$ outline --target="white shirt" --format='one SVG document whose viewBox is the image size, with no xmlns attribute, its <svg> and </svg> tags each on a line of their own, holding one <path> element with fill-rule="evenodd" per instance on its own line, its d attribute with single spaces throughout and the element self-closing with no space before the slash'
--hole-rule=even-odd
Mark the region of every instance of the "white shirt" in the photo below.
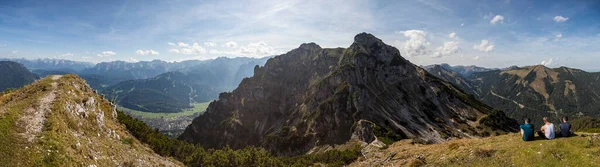
<svg viewBox="0 0 600 167">
<path fill-rule="evenodd" d="M 547 139 L 554 139 L 555 137 L 555 129 L 553 124 L 551 122 L 550 124 L 544 125 L 545 130 L 544 132 Z"/>
</svg>

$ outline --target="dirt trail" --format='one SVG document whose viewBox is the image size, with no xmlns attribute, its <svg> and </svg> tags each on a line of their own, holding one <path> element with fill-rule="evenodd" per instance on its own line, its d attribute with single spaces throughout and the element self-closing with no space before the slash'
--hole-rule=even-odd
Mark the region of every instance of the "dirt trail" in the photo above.
<svg viewBox="0 0 600 167">
<path fill-rule="evenodd" d="M 54 81 L 51 84 L 52 87 L 50 92 L 39 99 L 39 100 L 37 109 L 31 108 L 25 109 L 24 116 L 19 119 L 18 123 L 20 126 L 25 128 L 25 132 L 20 134 L 30 142 L 33 142 L 36 136 L 42 131 L 44 123 L 46 118 L 46 114 L 51 111 L 51 105 L 54 100 L 56 96 L 55 91 L 56 93 L 57 85 L 58 85 L 56 81 L 62 77 L 62 75 L 54 75 L 50 78 Z"/>
</svg>

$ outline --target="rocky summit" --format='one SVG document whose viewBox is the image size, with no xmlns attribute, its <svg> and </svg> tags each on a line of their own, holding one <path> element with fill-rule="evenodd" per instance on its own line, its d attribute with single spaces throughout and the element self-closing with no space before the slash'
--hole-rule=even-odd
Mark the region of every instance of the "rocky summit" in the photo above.
<svg viewBox="0 0 600 167">
<path fill-rule="evenodd" d="M 516 121 L 505 116 L 502 111 L 494 110 L 451 84 L 434 76 L 403 58 L 397 49 L 384 43 L 371 34 L 362 33 L 355 36 L 353 44 L 347 48 L 323 48 L 313 43 L 303 44 L 298 48 L 268 60 L 264 67 L 255 66 L 253 77 L 244 79 L 235 91 L 220 94 L 219 99 L 210 104 L 205 114 L 197 117 L 179 138 L 209 148 L 257 146 L 263 147 L 281 155 L 294 155 L 306 153 L 318 147 L 342 144 L 352 141 L 358 141 L 365 144 L 374 143 L 390 143 L 397 140 L 408 139 L 423 143 L 437 143 L 455 138 L 468 138 L 493 135 L 516 131 L 518 127 Z"/>
</svg>

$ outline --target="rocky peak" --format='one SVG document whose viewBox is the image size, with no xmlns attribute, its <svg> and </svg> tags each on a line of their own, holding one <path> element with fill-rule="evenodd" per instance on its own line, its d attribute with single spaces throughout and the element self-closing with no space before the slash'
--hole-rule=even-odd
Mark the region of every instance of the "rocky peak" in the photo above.
<svg viewBox="0 0 600 167">
<path fill-rule="evenodd" d="M 509 131 L 514 131 L 517 123 L 505 117 L 502 112 L 493 115 L 490 107 L 465 94 L 450 84 L 434 77 L 403 58 L 397 49 L 384 43 L 379 39 L 368 33 L 362 33 L 355 36 L 353 44 L 347 48 L 308 50 L 303 48 L 315 48 L 307 44 L 282 55 L 270 59 L 264 67 L 259 67 L 253 77 L 245 79 L 233 93 L 222 94 L 218 100 L 211 103 L 205 114 L 195 119 L 179 138 L 187 141 L 200 144 L 208 148 L 220 148 L 228 145 L 235 149 L 250 145 L 260 146 L 284 155 L 302 154 L 313 148 L 321 146 L 343 144 L 355 138 L 364 142 L 373 142 L 380 138 L 386 141 L 412 138 L 427 142 L 441 142 L 448 139 L 487 135 Z M 514 123 L 515 127 L 489 127 L 485 121 Z"/>
<path fill-rule="evenodd" d="M 299 46 L 300 49 L 306 49 L 310 50 L 321 49 L 321 47 L 315 43 L 313 42 L 309 43 L 304 43 Z"/>
</svg>

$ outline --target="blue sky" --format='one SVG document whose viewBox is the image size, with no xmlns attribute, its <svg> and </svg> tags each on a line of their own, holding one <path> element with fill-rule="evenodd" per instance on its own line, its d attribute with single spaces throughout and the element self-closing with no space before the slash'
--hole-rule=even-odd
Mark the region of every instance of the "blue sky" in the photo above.
<svg viewBox="0 0 600 167">
<path fill-rule="evenodd" d="M 95 62 L 120 60 L 131 61 L 154 60 L 178 61 L 192 59 L 210 59 L 222 56 L 231 57 L 261 57 L 284 53 L 306 42 L 314 42 L 324 47 L 349 47 L 356 33 L 367 32 L 374 34 L 385 42 L 398 48 L 403 56 L 418 65 L 441 63 L 498 67 L 544 64 L 551 67 L 565 66 L 598 71 L 600 59 L 600 1 L 590 0 L 565 1 L 497 0 L 429 0 L 383 1 L 350 0 L 310 1 L 279 1 L 263 0 L 259 1 L 137 0 L 116 0 L 94 1 L 79 0 L 51 1 L 27 0 L 2 0 L 0 4 L 0 57 L 19 58 L 55 58 Z"/>
</svg>

